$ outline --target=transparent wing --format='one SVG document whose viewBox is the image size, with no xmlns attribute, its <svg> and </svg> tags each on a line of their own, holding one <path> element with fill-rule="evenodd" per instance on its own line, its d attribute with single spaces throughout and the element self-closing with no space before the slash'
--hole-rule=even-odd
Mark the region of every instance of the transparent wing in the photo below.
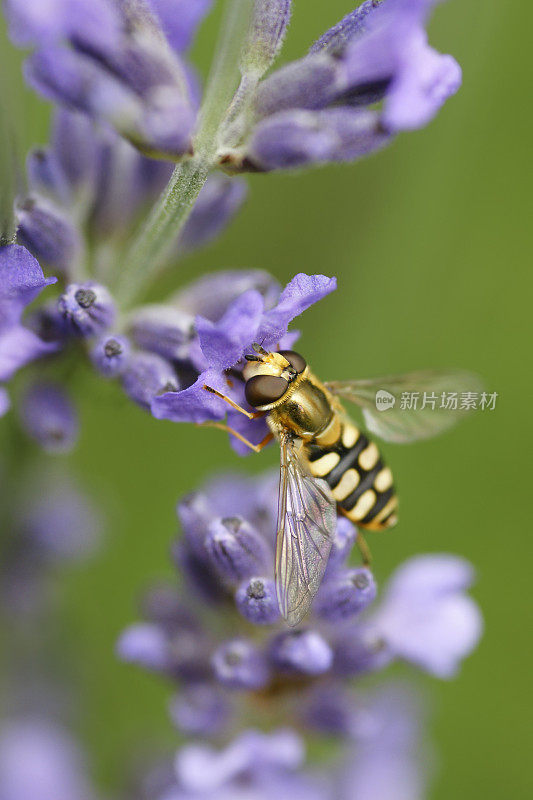
<svg viewBox="0 0 533 800">
<path fill-rule="evenodd" d="M 305 616 L 320 585 L 325 569 L 336 530 L 336 503 L 326 482 L 307 475 L 300 462 L 294 441 L 287 435 L 281 438 L 281 457 L 276 554 L 276 584 L 278 601 L 281 613 L 289 625 L 294 626 Z"/>
<path fill-rule="evenodd" d="M 387 441 L 399 443 L 406 443 L 435 436 L 451 427 L 479 403 L 483 390 L 482 380 L 476 375 L 465 371 L 421 371 L 395 376 L 390 376 L 368 380 L 331 382 L 325 384 L 332 393 L 361 407 L 369 431 Z"/>
</svg>

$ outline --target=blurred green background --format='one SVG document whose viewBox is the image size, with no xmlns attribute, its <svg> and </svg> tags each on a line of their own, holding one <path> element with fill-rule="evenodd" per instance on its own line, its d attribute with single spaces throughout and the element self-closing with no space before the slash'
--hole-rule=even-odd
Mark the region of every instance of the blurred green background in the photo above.
<svg viewBox="0 0 533 800">
<path fill-rule="evenodd" d="M 299 347 L 323 379 L 358 377 L 429 367 L 470 367 L 485 376 L 489 390 L 500 393 L 496 411 L 473 414 L 468 422 L 438 440 L 408 447 L 382 447 L 401 487 L 402 521 L 392 533 L 371 538 L 378 577 L 382 579 L 403 559 L 419 552 L 448 551 L 462 554 L 474 563 L 478 578 L 474 593 L 484 612 L 487 628 L 481 645 L 453 682 L 425 681 L 435 702 L 432 729 L 441 767 L 431 794 L 432 800 L 512 797 L 516 800 L 532 797 L 533 779 L 529 761 L 531 728 L 530 591 L 533 549 L 528 512 L 531 469 L 531 332 L 532 128 L 530 38 L 533 22 L 532 4 L 510 7 L 496 0 L 479 3 L 454 1 L 438 8 L 430 29 L 433 45 L 456 56 L 464 68 L 464 87 L 427 129 L 400 137 L 391 148 L 364 162 L 292 175 L 252 176 L 247 207 L 220 241 L 185 261 L 173 278 L 177 286 L 203 272 L 226 267 L 262 267 L 284 282 L 299 270 L 337 275 L 340 290 L 297 321 L 303 333 Z M 164 711 L 169 691 L 155 679 L 116 662 L 112 651 L 118 631 L 136 617 L 136 597 L 152 578 L 169 574 L 168 545 L 176 530 L 174 502 L 216 470 L 234 468 L 259 472 L 278 463 L 275 448 L 242 461 L 231 452 L 223 433 L 155 421 L 123 399 L 116 389 L 95 381 L 87 384 L 82 405 L 83 432 L 80 446 L 68 463 L 86 480 L 109 514 L 107 547 L 96 561 L 61 578 L 65 636 L 75 643 L 83 733 L 103 787 L 117 786 L 133 750 L 178 742 Z M 22 86 L 21 56 L 2 39 L 2 95 L 11 103 L 21 151 L 46 141 L 50 108 Z M 320 33 L 353 7 L 349 0 L 297 0 L 284 58 L 297 58 Z M 204 26 L 195 49 L 195 62 L 206 72 L 220 15 L 218 8 Z"/>
</svg>

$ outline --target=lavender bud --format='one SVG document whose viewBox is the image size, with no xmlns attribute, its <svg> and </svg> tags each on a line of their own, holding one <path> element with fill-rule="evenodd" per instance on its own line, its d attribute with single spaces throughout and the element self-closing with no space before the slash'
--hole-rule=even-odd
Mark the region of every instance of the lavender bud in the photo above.
<svg viewBox="0 0 533 800">
<path fill-rule="evenodd" d="M 133 663 L 150 671 L 160 672 L 167 671 L 169 664 L 169 652 L 168 641 L 163 631 L 156 625 L 148 623 L 139 623 L 132 625 L 122 632 L 116 644 L 116 653 L 118 658 L 127 663 Z"/>
<path fill-rule="evenodd" d="M 228 598 L 219 578 L 212 568 L 211 564 L 207 561 L 205 551 L 200 555 L 190 547 L 188 542 L 179 541 L 174 544 L 172 551 L 173 560 L 184 576 L 188 585 L 203 601 L 214 604 L 218 604 Z"/>
<path fill-rule="evenodd" d="M 338 63 L 327 55 L 317 54 L 289 64 L 276 71 L 266 79 L 260 83 L 254 103 L 254 110 L 259 118 L 270 116 L 280 111 L 300 109 L 314 110 L 323 108 L 336 98 L 341 82 Z"/>
<path fill-rule="evenodd" d="M 353 730 L 353 720 L 354 714 L 350 695 L 337 686 L 328 685 L 317 687 L 306 700 L 302 715 L 304 724 L 309 727 L 324 734 L 348 738 Z"/>
<path fill-rule="evenodd" d="M 311 630 L 282 633 L 273 640 L 271 647 L 271 657 L 276 666 L 283 671 L 292 672 L 308 675 L 317 675 L 327 672 L 333 663 L 333 653 L 329 645 L 320 634 Z"/>
<path fill-rule="evenodd" d="M 39 193 L 64 202 L 68 201 L 70 191 L 68 185 L 66 177 L 57 159 L 53 153 L 47 150 L 41 149 L 35 149 L 28 154 L 27 163 L 27 168 L 28 180 L 31 188 Z"/>
<path fill-rule="evenodd" d="M 63 315 L 58 308 L 56 299 L 42 305 L 34 311 L 30 313 L 26 319 L 26 325 L 37 334 L 39 338 L 46 342 L 62 342 L 68 335 L 69 331 L 69 327 Z"/>
<path fill-rule="evenodd" d="M 124 370 L 128 362 L 130 351 L 130 346 L 129 342 L 125 337 L 119 336 L 104 336 L 95 344 L 91 351 L 91 360 L 96 369 L 105 377 L 115 377 L 121 374 Z"/>
<path fill-rule="evenodd" d="M 81 248 L 81 242 L 78 232 L 72 223 L 55 209 L 41 201 L 29 197 L 17 207 L 18 229 L 18 241 L 28 249 L 39 261 L 56 267 L 67 272 L 77 257 Z"/>
<path fill-rule="evenodd" d="M 215 652 L 212 659 L 212 664 L 216 677 L 222 684 L 231 688 L 244 689 L 261 689 L 267 684 L 269 677 L 269 672 L 267 664 L 262 654 L 253 643 L 240 639 L 235 639 L 224 643 Z"/>
<path fill-rule="evenodd" d="M 205 542 L 205 548 L 212 565 L 222 579 L 234 583 L 261 571 L 265 568 L 267 560 L 267 553 L 266 544 L 248 522 L 238 517 L 215 519 L 210 523 Z"/>
<path fill-rule="evenodd" d="M 250 580 L 243 582 L 237 591 L 235 598 L 237 607 L 242 616 L 253 624 L 262 625 L 272 624 L 278 620 L 280 615 L 275 586 L 272 580 L 260 577 L 252 577 Z"/>
<path fill-rule="evenodd" d="M 393 659 L 393 655 L 381 635 L 372 626 L 359 624 L 350 628 L 336 643 L 334 648 L 335 654 L 333 669 L 334 673 L 342 677 L 380 670 L 389 664 Z"/>
<path fill-rule="evenodd" d="M 86 337 L 94 336 L 102 333 L 113 324 L 116 313 L 114 302 L 107 288 L 94 282 L 87 282 L 82 284 L 70 284 L 63 295 L 59 298 L 58 307 L 74 332 L 79 336 Z"/>
<path fill-rule="evenodd" d="M 241 58 L 241 70 L 243 74 L 252 74 L 258 78 L 262 76 L 273 62 L 282 46 L 287 27 L 290 21 L 292 0 L 255 0 L 249 31 L 243 50 Z"/>
<path fill-rule="evenodd" d="M 207 684 L 198 684 L 187 688 L 172 698 L 169 705 L 170 716 L 177 728 L 187 735 L 200 736 L 213 736 L 220 732 L 227 724 L 230 710 L 228 701 L 218 689 Z"/>
<path fill-rule="evenodd" d="M 185 361 L 188 357 L 191 344 L 194 338 L 194 317 L 170 306 L 158 305 L 142 306 L 138 311 L 133 312 L 129 321 L 129 332 L 132 339 L 139 348 L 155 353 L 169 360 Z"/>
<path fill-rule="evenodd" d="M 20 410 L 20 418 L 25 431 L 46 451 L 52 453 L 62 453 L 70 451 L 75 445 L 78 435 L 78 419 L 77 414 L 69 398 L 61 386 L 50 383 L 35 383 L 27 390 L 22 399 Z"/>
<path fill-rule="evenodd" d="M 157 355 L 149 353 L 133 353 L 122 375 L 122 382 L 123 388 L 127 395 L 139 405 L 148 410 L 154 397 L 165 392 L 176 392 L 179 388 L 179 382 L 175 371 L 170 363 Z"/>
<path fill-rule="evenodd" d="M 316 614 L 322 618 L 331 622 L 342 620 L 359 613 L 369 606 L 375 600 L 377 589 L 372 573 L 366 567 L 352 570 L 342 570 L 329 580 L 324 583 L 319 592 L 314 609 Z"/>
</svg>

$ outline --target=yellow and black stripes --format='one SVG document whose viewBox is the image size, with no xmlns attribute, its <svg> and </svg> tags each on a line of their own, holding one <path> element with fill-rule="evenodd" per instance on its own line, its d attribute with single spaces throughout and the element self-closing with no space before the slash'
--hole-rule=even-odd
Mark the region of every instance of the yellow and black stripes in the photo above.
<svg viewBox="0 0 533 800">
<path fill-rule="evenodd" d="M 383 530 L 395 524 L 396 520 L 397 499 L 390 469 L 384 465 L 376 445 L 372 442 L 350 422 L 342 421 L 338 426 L 337 441 L 305 443 L 304 450 L 311 474 L 325 479 L 329 485 L 342 513 L 362 527 L 374 530 Z"/>
</svg>

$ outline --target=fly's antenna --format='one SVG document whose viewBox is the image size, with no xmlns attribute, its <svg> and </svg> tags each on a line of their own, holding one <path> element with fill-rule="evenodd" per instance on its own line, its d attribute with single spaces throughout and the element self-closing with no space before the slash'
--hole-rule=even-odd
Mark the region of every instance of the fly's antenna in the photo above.
<svg viewBox="0 0 533 800">
<path fill-rule="evenodd" d="M 245 354 L 244 358 L 249 362 L 262 362 L 262 358 L 256 355 Z"/>
<path fill-rule="evenodd" d="M 268 354 L 268 353 L 261 345 L 257 343 L 253 343 L 252 346 L 253 350 L 257 353 L 263 356 L 269 355 Z"/>
</svg>

